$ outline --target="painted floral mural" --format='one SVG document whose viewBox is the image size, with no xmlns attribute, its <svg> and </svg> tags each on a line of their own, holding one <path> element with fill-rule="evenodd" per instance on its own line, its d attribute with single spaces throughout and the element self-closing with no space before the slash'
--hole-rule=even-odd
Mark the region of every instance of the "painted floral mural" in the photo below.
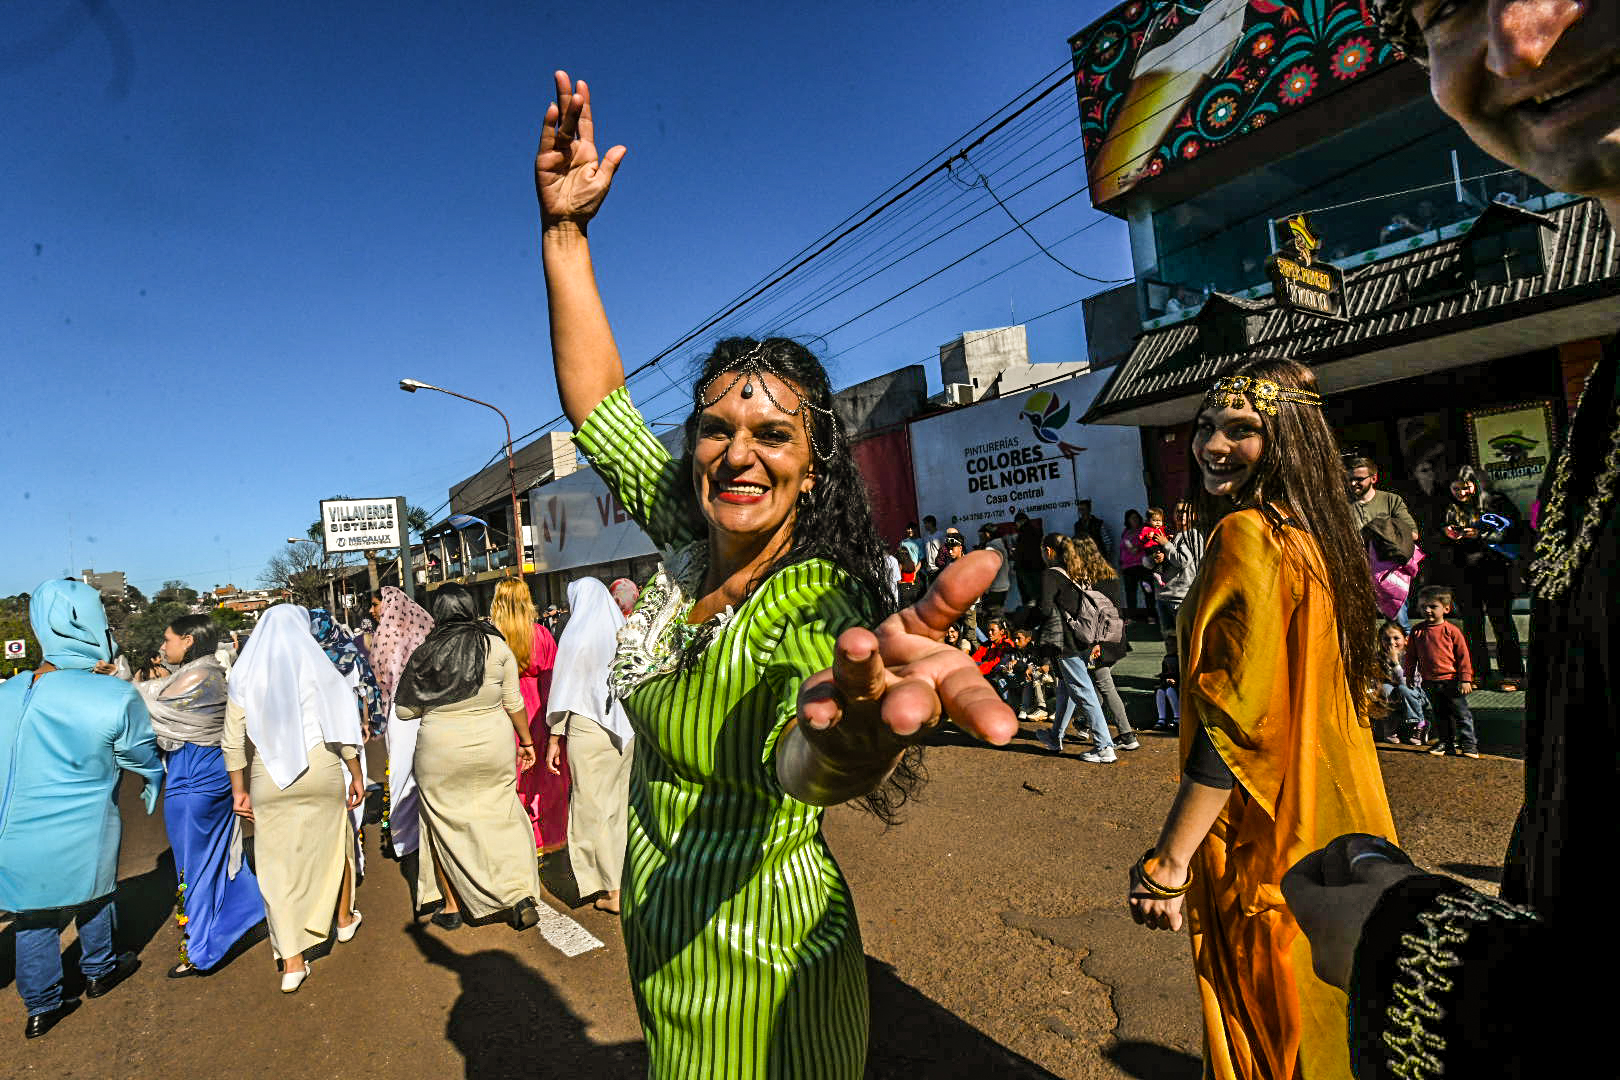
<svg viewBox="0 0 1620 1080">
<path fill-rule="evenodd" d="M 1142 181 L 1217 151 L 1223 144 L 1403 59 L 1401 53 L 1383 42 L 1362 0 L 1129 0 L 1071 39 L 1083 137 L 1094 204 L 1103 204 Z"/>
</svg>

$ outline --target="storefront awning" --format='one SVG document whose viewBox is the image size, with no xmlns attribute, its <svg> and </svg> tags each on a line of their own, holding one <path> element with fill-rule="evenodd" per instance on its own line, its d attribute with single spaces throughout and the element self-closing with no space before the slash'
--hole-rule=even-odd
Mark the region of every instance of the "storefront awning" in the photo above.
<svg viewBox="0 0 1620 1080">
<path fill-rule="evenodd" d="M 1190 420 L 1208 384 L 1221 373 L 1259 355 L 1288 356 L 1314 366 L 1323 392 L 1333 393 L 1477 363 L 1570 341 L 1613 334 L 1620 328 L 1620 244 L 1599 203 L 1584 198 L 1539 215 L 1489 209 L 1474 226 L 1474 242 L 1465 234 L 1346 271 L 1346 320 L 1335 321 L 1235 297 L 1214 296 L 1194 319 L 1143 334 L 1096 400 L 1082 422 L 1136 426 L 1172 426 Z M 1514 228 L 1514 213 L 1539 236 L 1544 274 L 1498 274 L 1469 244 L 1482 241 L 1479 222 Z"/>
</svg>

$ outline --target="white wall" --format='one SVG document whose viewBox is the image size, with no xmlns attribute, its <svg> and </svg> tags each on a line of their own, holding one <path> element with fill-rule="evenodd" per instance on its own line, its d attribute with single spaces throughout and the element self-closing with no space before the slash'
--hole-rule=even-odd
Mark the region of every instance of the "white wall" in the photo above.
<svg viewBox="0 0 1620 1080">
<path fill-rule="evenodd" d="M 1017 509 L 1041 520 L 1048 531 L 1069 532 L 1075 520 L 1075 466 L 1080 498 L 1091 498 L 1094 511 L 1117 536 L 1126 509 L 1146 509 L 1139 429 L 1107 425 L 1081 426 L 1078 422 L 1107 380 L 1108 372 L 1093 372 L 1045 387 L 963 407 L 909 425 L 919 515 L 934 515 L 942 527 L 954 524 L 973 541 L 979 524 L 1009 522 Z M 1066 407 L 1063 423 L 1039 436 L 1032 421 L 1020 413 L 1043 404 L 1054 406 L 1043 414 L 1051 421 Z M 1062 451 L 1062 445 L 1086 448 L 1069 460 Z"/>
</svg>

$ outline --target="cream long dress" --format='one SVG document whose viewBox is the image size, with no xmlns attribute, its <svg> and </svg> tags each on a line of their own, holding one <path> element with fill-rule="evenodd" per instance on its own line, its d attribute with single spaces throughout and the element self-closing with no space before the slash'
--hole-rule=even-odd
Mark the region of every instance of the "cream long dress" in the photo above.
<svg viewBox="0 0 1620 1080">
<path fill-rule="evenodd" d="M 635 744 L 633 740 L 621 748 L 615 738 L 596 721 L 574 712 L 560 713 L 550 729 L 553 736 L 566 735 L 572 784 L 567 832 L 569 860 L 580 898 L 620 889 L 627 845 L 629 783 Z"/>
<path fill-rule="evenodd" d="M 420 840 L 417 885 L 417 906 L 425 907 L 443 899 L 435 877 L 435 866 L 444 874 L 465 915 L 477 918 L 505 911 L 525 899 L 539 900 L 541 893 L 532 825 L 517 795 L 514 730 L 507 713 L 524 711 L 517 661 L 505 641 L 491 637 L 483 681 L 476 695 L 451 705 L 429 708 L 421 717 L 413 763 L 420 804 Z M 400 716 L 416 715 L 410 707 L 396 706 Z"/>
<path fill-rule="evenodd" d="M 253 809 L 255 868 L 265 906 L 270 943 L 277 960 L 300 954 L 330 937 L 345 869 L 354 872 L 355 835 L 345 800 L 350 774 L 344 762 L 358 754 L 353 746 L 318 743 L 308 750 L 308 769 L 285 789 L 277 787 L 257 755 L 247 756 L 246 713 L 234 701 L 228 704 L 220 747 L 227 770 L 245 770 Z"/>
</svg>

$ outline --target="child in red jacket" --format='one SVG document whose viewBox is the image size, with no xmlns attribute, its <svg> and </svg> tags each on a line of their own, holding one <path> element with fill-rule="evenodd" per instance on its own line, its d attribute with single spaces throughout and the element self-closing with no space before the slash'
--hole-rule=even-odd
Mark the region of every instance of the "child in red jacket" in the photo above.
<svg viewBox="0 0 1620 1080">
<path fill-rule="evenodd" d="M 1422 689 L 1433 709 L 1436 744 L 1431 754 L 1479 758 L 1473 718 L 1465 697 L 1472 691 L 1473 672 L 1469 651 L 1461 630 L 1446 620 L 1453 606 L 1453 596 L 1449 588 L 1430 586 L 1420 591 L 1417 605 L 1425 621 L 1413 627 L 1402 663 L 1409 683 L 1415 673 L 1422 675 Z"/>
</svg>

